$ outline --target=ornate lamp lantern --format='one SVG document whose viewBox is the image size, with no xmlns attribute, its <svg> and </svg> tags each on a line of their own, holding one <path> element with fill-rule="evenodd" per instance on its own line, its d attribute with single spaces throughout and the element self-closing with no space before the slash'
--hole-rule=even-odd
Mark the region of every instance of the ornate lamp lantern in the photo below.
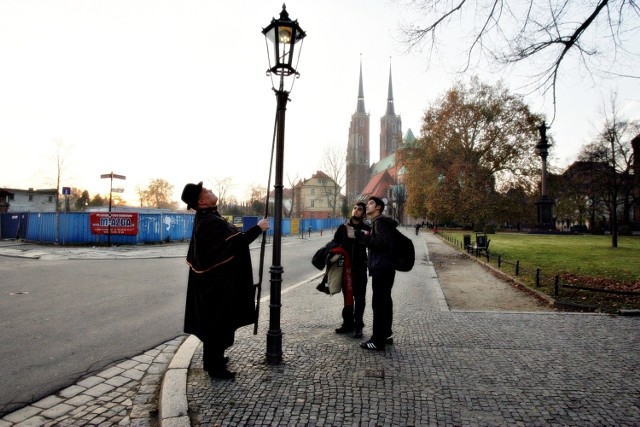
<svg viewBox="0 0 640 427">
<path fill-rule="evenodd" d="M 294 21 L 290 19 L 284 3 L 279 19 L 272 18 L 271 23 L 261 32 L 264 34 L 268 52 L 269 66 L 266 74 L 274 74 L 280 76 L 289 76 L 291 75 L 300 76 L 293 65 L 294 56 L 296 59 L 296 68 L 301 49 L 302 42 L 306 34 L 300 27 L 297 20 Z"/>
</svg>

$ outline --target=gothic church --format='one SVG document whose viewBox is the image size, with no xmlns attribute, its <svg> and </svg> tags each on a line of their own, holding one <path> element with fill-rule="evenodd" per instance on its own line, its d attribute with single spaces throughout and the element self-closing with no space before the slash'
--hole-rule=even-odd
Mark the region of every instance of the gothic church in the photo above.
<svg viewBox="0 0 640 427">
<path fill-rule="evenodd" d="M 390 200 L 390 187 L 402 183 L 402 170 L 395 164 L 395 151 L 403 145 L 401 117 L 395 113 L 393 94 L 391 64 L 389 68 L 388 95 L 385 115 L 380 118 L 380 128 L 379 161 L 370 166 L 370 116 L 365 109 L 362 69 L 362 62 L 360 68 L 358 97 L 356 111 L 352 116 L 349 130 L 346 163 L 346 197 L 349 204 L 375 196 L 385 199 Z M 404 143 L 411 143 L 415 138 L 409 128 Z"/>
</svg>

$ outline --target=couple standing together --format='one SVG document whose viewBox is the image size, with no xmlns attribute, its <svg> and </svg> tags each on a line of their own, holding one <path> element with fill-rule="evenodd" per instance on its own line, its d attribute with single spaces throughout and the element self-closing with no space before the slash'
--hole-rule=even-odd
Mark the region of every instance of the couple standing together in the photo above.
<svg viewBox="0 0 640 427">
<path fill-rule="evenodd" d="M 363 316 L 365 306 L 367 282 L 367 268 L 372 280 L 373 333 L 369 340 L 359 345 L 365 350 L 383 351 L 386 344 L 392 344 L 393 303 L 391 293 L 395 277 L 395 270 L 392 256 L 394 249 L 394 231 L 397 226 L 396 221 L 382 214 L 386 205 L 379 197 L 370 197 L 366 205 L 359 201 L 353 208 L 349 222 L 338 227 L 334 236 L 333 241 L 345 250 L 350 258 L 353 296 L 343 287 L 345 302 L 342 312 L 343 325 L 334 332 L 341 334 L 353 333 L 354 338 L 362 338 Z M 364 222 L 366 215 L 371 221 L 371 227 Z"/>
</svg>

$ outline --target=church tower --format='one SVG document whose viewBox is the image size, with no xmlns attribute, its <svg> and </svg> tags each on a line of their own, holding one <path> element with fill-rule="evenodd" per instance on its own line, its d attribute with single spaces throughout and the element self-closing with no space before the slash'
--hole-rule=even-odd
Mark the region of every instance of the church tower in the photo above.
<svg viewBox="0 0 640 427">
<path fill-rule="evenodd" d="M 402 128 L 401 117 L 395 114 L 393 95 L 391 65 L 390 63 L 389 74 L 388 91 L 387 106 L 385 115 L 381 117 L 380 128 L 380 160 L 396 152 L 396 150 L 400 147 L 402 140 Z"/>
<path fill-rule="evenodd" d="M 356 201 L 357 197 L 365 187 L 369 179 L 370 156 L 369 151 L 370 127 L 369 115 L 365 110 L 362 71 L 362 60 L 360 64 L 359 89 L 356 113 L 352 114 L 348 139 L 346 166 L 346 194 L 348 203 L 352 204 Z"/>
</svg>

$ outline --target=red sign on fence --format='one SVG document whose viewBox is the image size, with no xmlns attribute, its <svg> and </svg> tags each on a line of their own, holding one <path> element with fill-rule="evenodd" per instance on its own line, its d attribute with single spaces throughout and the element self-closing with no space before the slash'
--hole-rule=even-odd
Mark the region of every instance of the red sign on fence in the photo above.
<svg viewBox="0 0 640 427">
<path fill-rule="evenodd" d="M 102 234 L 121 235 L 138 235 L 138 213 L 111 213 L 111 225 L 109 228 L 109 213 L 91 213 L 90 218 L 91 232 L 94 234 Z"/>
</svg>

